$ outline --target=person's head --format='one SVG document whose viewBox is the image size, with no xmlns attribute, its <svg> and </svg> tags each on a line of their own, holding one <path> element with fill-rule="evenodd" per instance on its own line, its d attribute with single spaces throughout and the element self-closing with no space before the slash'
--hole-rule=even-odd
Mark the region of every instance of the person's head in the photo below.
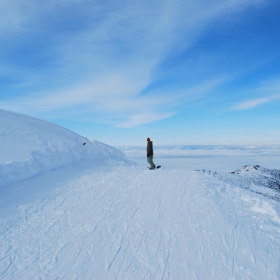
<svg viewBox="0 0 280 280">
<path fill-rule="evenodd" d="M 147 138 L 148 143 L 150 140 L 150 138 Z"/>
</svg>

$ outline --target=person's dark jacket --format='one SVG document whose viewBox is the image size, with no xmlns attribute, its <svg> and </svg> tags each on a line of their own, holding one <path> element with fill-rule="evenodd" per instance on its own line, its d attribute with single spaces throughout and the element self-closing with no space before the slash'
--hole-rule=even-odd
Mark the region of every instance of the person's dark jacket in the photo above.
<svg viewBox="0 0 280 280">
<path fill-rule="evenodd" d="M 148 158 L 149 156 L 153 156 L 153 142 L 152 141 L 148 141 L 147 146 L 147 154 Z"/>
</svg>

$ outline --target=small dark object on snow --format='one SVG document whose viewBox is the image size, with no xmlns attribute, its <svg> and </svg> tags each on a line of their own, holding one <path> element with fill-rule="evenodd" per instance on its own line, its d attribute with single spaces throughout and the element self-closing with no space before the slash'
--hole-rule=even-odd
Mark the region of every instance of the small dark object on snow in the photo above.
<svg viewBox="0 0 280 280">
<path fill-rule="evenodd" d="M 86 143 L 83 143 L 83 145 L 86 145 Z"/>
</svg>

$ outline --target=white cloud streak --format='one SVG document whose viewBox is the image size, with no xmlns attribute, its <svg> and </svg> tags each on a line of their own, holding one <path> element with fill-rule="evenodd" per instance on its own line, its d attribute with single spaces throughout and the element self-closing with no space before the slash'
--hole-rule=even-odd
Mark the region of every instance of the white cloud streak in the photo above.
<svg viewBox="0 0 280 280">
<path fill-rule="evenodd" d="M 210 1 L 206 0 L 144 1 L 117 1 L 110 3 L 99 1 L 94 2 L 73 0 L 69 1 L 27 1 L 3 0 L 0 5 L 3 15 L 0 19 L 0 39 L 7 38 L 7 30 L 11 30 L 9 36 L 21 34 L 26 35 L 38 33 L 42 30 L 47 34 L 52 34 L 53 39 L 47 49 L 56 53 L 53 70 L 46 72 L 42 71 L 29 73 L 30 76 L 39 75 L 43 87 L 30 94 L 10 101 L 0 102 L 3 108 L 14 108 L 18 111 L 27 112 L 31 109 L 39 111 L 53 111 L 62 108 L 69 108 L 69 114 L 73 113 L 73 107 L 86 112 L 101 112 L 119 127 L 139 125 L 166 118 L 174 114 L 177 106 L 186 100 L 205 94 L 211 88 L 223 82 L 201 81 L 201 86 L 188 89 L 182 94 L 182 90 L 174 91 L 149 92 L 146 96 L 140 94 L 153 80 L 153 71 L 169 53 L 173 51 L 174 46 L 181 46 L 176 51 L 184 50 L 193 45 L 198 37 L 206 30 L 209 23 L 224 16 L 232 14 L 250 6 L 256 6 L 266 2 L 266 0 L 220 0 Z M 250 108 L 270 101 L 264 98 L 237 105 L 235 110 Z M 51 81 L 43 84 L 43 80 Z M 69 19 L 74 18 L 70 23 Z"/>
<path fill-rule="evenodd" d="M 117 127 L 122 127 L 127 128 L 132 127 L 143 124 L 148 123 L 167 118 L 173 115 L 173 113 L 163 114 L 147 113 L 143 113 L 145 114 L 138 114 L 130 116 L 130 119 L 127 121 L 122 122 L 117 125 Z"/>
<path fill-rule="evenodd" d="M 261 84 L 260 88 L 254 91 L 253 94 L 255 95 L 262 96 L 266 96 L 264 97 L 260 97 L 245 101 L 246 102 L 243 101 L 236 105 L 231 107 L 230 109 L 234 111 L 248 110 L 260 106 L 264 104 L 266 104 L 279 101 L 280 99 L 280 81 L 276 80 L 278 81 L 266 81 Z"/>
<path fill-rule="evenodd" d="M 257 106 L 268 103 L 272 102 L 272 99 L 268 98 L 260 98 L 256 99 L 243 102 L 237 105 L 232 107 L 232 110 L 237 110 L 235 111 L 251 109 Z"/>
</svg>

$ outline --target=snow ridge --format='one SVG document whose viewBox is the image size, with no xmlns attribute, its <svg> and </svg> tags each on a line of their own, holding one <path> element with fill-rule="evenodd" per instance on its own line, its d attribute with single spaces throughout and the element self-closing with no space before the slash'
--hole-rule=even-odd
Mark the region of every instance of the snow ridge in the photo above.
<svg viewBox="0 0 280 280">
<path fill-rule="evenodd" d="M 90 140 L 60 126 L 28 116 L 11 112 L 0 110 L 0 140 L 1 146 L 0 169 L 0 187 L 18 181 L 32 177 L 42 171 L 50 170 L 74 163 L 83 160 L 91 160 L 95 164 L 113 164 L 117 163 L 126 164 L 131 164 L 132 162 L 128 160 L 122 152 L 114 148 L 95 140 Z"/>
<path fill-rule="evenodd" d="M 225 183 L 241 187 L 276 200 L 280 201 L 280 170 L 274 169 L 270 169 L 262 167 L 258 165 L 245 165 L 245 166 L 232 172 L 228 173 L 219 173 L 210 171 L 202 170 L 201 172 L 208 174 L 216 178 Z"/>
</svg>

